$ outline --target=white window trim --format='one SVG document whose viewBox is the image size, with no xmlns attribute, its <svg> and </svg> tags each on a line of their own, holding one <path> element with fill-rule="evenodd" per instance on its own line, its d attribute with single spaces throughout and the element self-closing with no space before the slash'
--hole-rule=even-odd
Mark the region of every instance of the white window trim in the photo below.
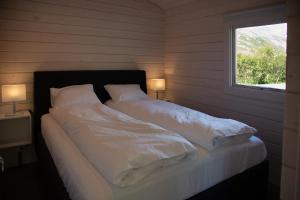
<svg viewBox="0 0 300 200">
<path fill-rule="evenodd" d="M 270 6 L 265 8 L 261 8 L 253 10 L 244 11 L 235 13 L 225 14 L 224 18 L 225 26 L 225 36 L 224 40 L 225 48 L 225 76 L 226 74 L 224 92 L 227 94 L 245 97 L 253 99 L 265 100 L 271 102 L 280 103 L 284 103 L 284 98 L 285 90 L 266 88 L 251 86 L 239 85 L 234 83 L 235 76 L 234 72 L 235 52 L 235 46 L 233 42 L 235 36 L 233 31 L 237 28 L 265 25 L 283 23 L 287 23 L 286 12 L 286 4 L 279 4 L 281 5 Z"/>
</svg>

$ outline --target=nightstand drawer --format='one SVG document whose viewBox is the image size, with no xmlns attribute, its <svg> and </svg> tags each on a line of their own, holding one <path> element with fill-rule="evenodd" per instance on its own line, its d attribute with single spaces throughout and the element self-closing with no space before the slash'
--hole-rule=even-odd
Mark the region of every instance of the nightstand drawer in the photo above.
<svg viewBox="0 0 300 200">
<path fill-rule="evenodd" d="M 17 115 L 4 118 L 3 117 L 0 121 L 0 131 L 1 129 L 0 136 L 0 148 L 4 148 L 17 146 L 22 145 L 31 144 L 32 139 L 31 134 L 31 118 L 30 113 L 26 112 Z"/>
<path fill-rule="evenodd" d="M 4 144 L 17 142 L 21 140 L 25 140 L 29 138 L 30 137 L 30 133 L 29 122 L 30 124 L 29 118 L 19 118 L 17 119 L 1 120 L 0 123 L 0 131 L 1 129 L 0 138 L 0 146 Z"/>
</svg>

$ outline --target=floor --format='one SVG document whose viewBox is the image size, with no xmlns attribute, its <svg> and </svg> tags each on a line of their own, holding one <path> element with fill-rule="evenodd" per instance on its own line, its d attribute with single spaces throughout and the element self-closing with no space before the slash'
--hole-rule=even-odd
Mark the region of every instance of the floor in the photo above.
<svg viewBox="0 0 300 200">
<path fill-rule="evenodd" d="M 0 174 L 0 199 L 3 200 L 32 200 L 45 200 L 43 189 L 43 184 L 42 180 L 38 177 L 37 163 L 28 164 L 13 168 L 6 169 L 4 173 Z M 269 195 L 268 200 L 279 200 L 279 188 L 270 184 L 269 191 L 270 191 Z"/>
<path fill-rule="evenodd" d="M 268 196 L 268 200 L 280 200 L 280 190 L 279 186 L 273 185 L 274 184 L 269 184 L 269 189 L 268 187 L 269 192 Z"/>
<path fill-rule="evenodd" d="M 20 166 L 22 167 L 17 167 L 5 169 L 4 173 L 0 173 L 0 199 L 3 200 L 40 200 L 45 199 L 43 196 L 43 185 L 38 177 L 37 163 L 33 164 L 28 164 Z"/>
</svg>

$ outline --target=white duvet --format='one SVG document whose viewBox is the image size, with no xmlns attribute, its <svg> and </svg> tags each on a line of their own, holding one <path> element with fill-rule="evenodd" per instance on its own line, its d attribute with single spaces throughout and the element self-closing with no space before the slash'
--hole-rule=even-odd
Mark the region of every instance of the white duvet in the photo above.
<svg viewBox="0 0 300 200">
<path fill-rule="evenodd" d="M 209 151 L 228 143 L 234 143 L 244 141 L 253 135 L 256 131 L 256 129 L 238 121 L 230 119 L 226 119 L 214 117 L 201 112 L 197 111 L 175 104 L 164 101 L 154 100 L 148 99 L 115 102 L 110 100 L 105 104 L 112 108 L 127 114 L 132 117 L 157 124 L 162 127 L 180 134 L 190 141 L 203 147 Z"/>
<path fill-rule="evenodd" d="M 83 105 L 75 106 L 64 108 L 54 108 L 50 109 L 50 114 L 60 125 L 82 153 L 93 166 L 112 184 L 122 187 L 133 185 L 148 175 L 160 168 L 194 157 L 196 149 L 192 144 L 178 134 L 166 130 L 156 125 L 136 120 L 117 111 L 111 109 L 104 105 L 100 104 L 95 106 Z"/>
</svg>

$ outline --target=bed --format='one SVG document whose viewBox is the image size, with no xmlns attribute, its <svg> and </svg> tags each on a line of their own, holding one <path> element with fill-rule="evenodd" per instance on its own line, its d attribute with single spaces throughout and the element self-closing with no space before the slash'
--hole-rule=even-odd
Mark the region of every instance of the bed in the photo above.
<svg viewBox="0 0 300 200">
<path fill-rule="evenodd" d="M 53 159 L 53 150 L 46 145 L 45 138 L 52 134 L 45 135 L 45 130 L 42 136 L 41 129 L 41 116 L 47 113 L 50 106 L 50 99 L 49 88 L 54 87 L 62 87 L 70 85 L 90 83 L 94 85 L 95 92 L 100 100 L 104 102 L 110 98 L 103 86 L 107 84 L 139 84 L 144 92 L 147 92 L 146 85 L 146 75 L 145 71 L 137 70 L 104 70 L 100 71 L 65 71 L 35 72 L 34 75 L 34 108 L 35 138 L 36 150 L 39 160 L 39 168 L 42 176 L 46 184 L 45 188 L 48 195 L 49 199 L 70 199 L 68 192 L 66 190 L 66 183 L 62 182 L 62 177 L 59 175 L 57 167 Z M 246 170 L 215 185 L 193 196 L 189 199 L 240 199 L 241 197 L 244 199 L 265 199 L 267 190 L 268 168 L 267 160 L 260 163 Z M 151 190 L 159 190 L 160 189 L 155 187 Z M 167 194 L 165 191 L 159 191 L 163 194 Z M 63 149 L 64 143 L 59 147 Z M 89 188 L 88 183 L 84 186 Z M 121 191 L 120 195 L 125 195 Z M 58 139 L 57 141 L 62 141 L 62 139 Z M 129 195 L 127 199 L 131 199 Z"/>
<path fill-rule="evenodd" d="M 176 132 L 193 143 L 199 145 L 209 151 L 213 151 L 223 146 L 247 141 L 251 137 L 255 137 L 254 135 L 257 131 L 255 128 L 233 119 L 220 118 L 209 115 L 205 113 L 188 108 L 174 103 L 150 98 L 140 89 L 138 85 L 110 85 L 110 89 L 116 89 L 107 91 L 112 95 L 112 100 L 107 101 L 105 104 L 111 108 L 119 111 L 137 119 L 156 124 L 168 130 Z M 123 99 L 119 100 L 119 96 L 123 97 Z M 129 100 L 125 98 L 129 96 Z"/>
</svg>

